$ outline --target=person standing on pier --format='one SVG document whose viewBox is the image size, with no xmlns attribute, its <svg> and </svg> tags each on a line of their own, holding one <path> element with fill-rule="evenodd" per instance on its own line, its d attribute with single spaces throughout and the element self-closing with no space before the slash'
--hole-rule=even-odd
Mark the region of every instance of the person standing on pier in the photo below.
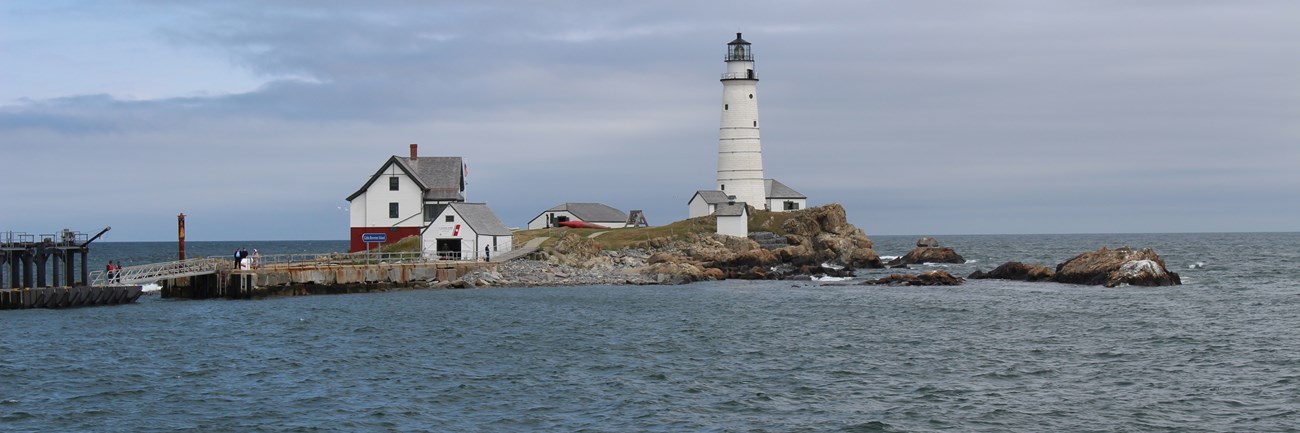
<svg viewBox="0 0 1300 433">
<path fill-rule="evenodd" d="M 490 262 L 490 247 L 486 246 L 485 247 L 484 254 L 485 262 Z"/>
<path fill-rule="evenodd" d="M 120 283 L 121 281 L 121 277 L 122 267 L 119 260 L 115 262 L 114 267 L 114 281 Z"/>
<path fill-rule="evenodd" d="M 105 279 L 108 283 L 112 283 L 114 279 L 114 268 L 113 261 L 109 260 L 107 263 L 105 270 Z"/>
</svg>

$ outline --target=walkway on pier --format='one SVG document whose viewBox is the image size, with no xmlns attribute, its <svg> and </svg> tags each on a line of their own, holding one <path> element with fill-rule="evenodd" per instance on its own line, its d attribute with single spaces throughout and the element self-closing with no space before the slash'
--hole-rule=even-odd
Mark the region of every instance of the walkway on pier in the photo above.
<svg viewBox="0 0 1300 433">
<path fill-rule="evenodd" d="M 186 260 L 124 267 L 114 275 L 109 275 L 107 271 L 102 270 L 91 272 L 91 285 L 95 286 L 114 285 L 136 285 L 156 282 L 161 280 L 203 275 L 214 274 L 222 270 L 230 270 L 234 268 L 233 259 L 217 258 L 201 258 Z"/>
</svg>

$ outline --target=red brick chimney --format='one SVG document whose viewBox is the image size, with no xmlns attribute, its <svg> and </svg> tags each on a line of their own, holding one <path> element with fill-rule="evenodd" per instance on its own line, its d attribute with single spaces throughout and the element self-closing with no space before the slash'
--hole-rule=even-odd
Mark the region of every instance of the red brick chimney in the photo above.
<svg viewBox="0 0 1300 433">
<path fill-rule="evenodd" d="M 412 161 L 416 160 L 418 156 L 417 151 L 417 144 L 410 144 L 410 158 Z"/>
</svg>

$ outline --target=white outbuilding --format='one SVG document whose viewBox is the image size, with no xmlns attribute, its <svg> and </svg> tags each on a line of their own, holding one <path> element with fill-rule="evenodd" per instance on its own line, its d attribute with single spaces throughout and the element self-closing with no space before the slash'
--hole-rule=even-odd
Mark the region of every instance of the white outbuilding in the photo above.
<svg viewBox="0 0 1300 433">
<path fill-rule="evenodd" d="M 730 202 L 717 205 L 715 213 L 717 219 L 716 224 L 718 234 L 740 237 L 748 237 L 748 206 L 743 202 Z"/>
<path fill-rule="evenodd" d="M 803 209 L 807 207 L 807 197 L 782 183 L 773 179 L 765 179 L 766 209 L 775 212 L 793 211 Z"/>
<path fill-rule="evenodd" d="M 558 227 L 560 222 L 575 222 L 579 221 L 598 225 L 610 228 L 622 228 L 627 227 L 629 219 L 627 214 L 620 210 L 600 203 L 564 203 L 544 211 L 530 221 L 527 225 L 528 229 L 537 229 L 551 227 Z"/>
<path fill-rule="evenodd" d="M 735 199 L 728 196 L 725 192 L 717 190 L 698 190 L 688 202 L 689 217 L 692 218 L 713 214 L 716 210 L 717 205 L 721 204 L 725 204 Z"/>
<path fill-rule="evenodd" d="M 512 247 L 512 234 L 510 229 L 502 223 L 492 210 L 484 203 L 450 203 L 440 211 L 431 223 L 423 237 L 423 249 L 425 257 L 436 257 L 441 260 L 487 260 L 493 256 L 510 251 Z"/>
</svg>

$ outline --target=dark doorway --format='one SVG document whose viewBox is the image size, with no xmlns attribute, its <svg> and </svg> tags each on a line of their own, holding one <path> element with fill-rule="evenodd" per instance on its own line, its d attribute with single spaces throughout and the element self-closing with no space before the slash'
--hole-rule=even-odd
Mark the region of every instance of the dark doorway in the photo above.
<svg viewBox="0 0 1300 433">
<path fill-rule="evenodd" d="M 436 251 L 439 259 L 446 260 L 461 260 L 462 249 L 461 244 L 461 239 L 436 239 Z"/>
</svg>

